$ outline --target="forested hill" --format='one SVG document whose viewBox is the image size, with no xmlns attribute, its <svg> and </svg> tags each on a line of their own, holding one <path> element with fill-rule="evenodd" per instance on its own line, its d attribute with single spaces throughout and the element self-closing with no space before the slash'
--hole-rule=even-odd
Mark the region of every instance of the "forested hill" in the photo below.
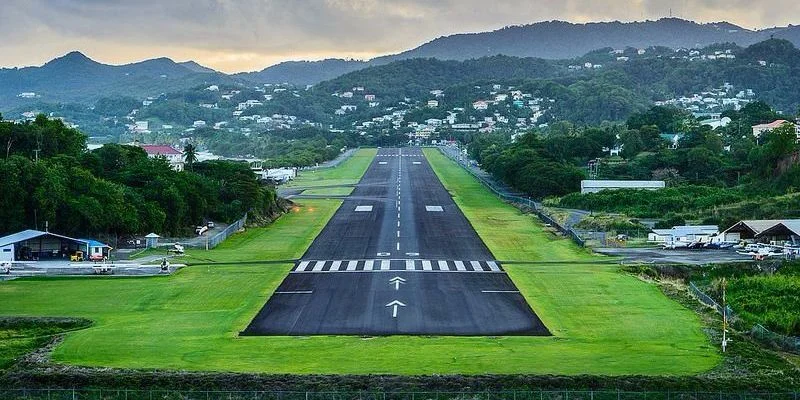
<svg viewBox="0 0 800 400">
<path fill-rule="evenodd" d="M 800 46 L 800 25 L 753 31 L 726 22 L 702 24 L 675 18 L 665 18 L 655 21 L 633 22 L 629 23 L 611 22 L 576 24 L 560 21 L 552 21 L 504 28 L 489 32 L 457 34 L 438 38 L 413 49 L 396 54 L 379 57 L 369 61 L 350 61 L 335 59 L 312 62 L 288 62 L 269 67 L 259 72 L 245 75 L 250 79 L 267 83 L 314 84 L 359 69 L 387 64 L 394 61 L 416 58 L 434 58 L 442 60 L 465 60 L 498 55 L 552 59 L 573 59 L 600 48 L 624 49 L 630 47 L 643 49 L 649 47 L 688 48 L 698 48 L 720 43 L 735 43 L 740 46 L 746 46 L 772 38 L 785 39 Z"/>
<path fill-rule="evenodd" d="M 517 87 L 541 97 L 556 99 L 555 117 L 578 122 L 596 123 L 605 120 L 623 120 L 632 112 L 640 111 L 656 101 L 699 93 L 727 82 L 741 89 L 747 88 L 755 91 L 760 99 L 768 102 L 780 110 L 794 113 L 800 105 L 800 51 L 787 40 L 771 39 L 743 48 L 731 44 L 710 46 L 698 51 L 704 54 L 713 54 L 721 49 L 729 51 L 732 58 L 709 60 L 688 56 L 689 51 L 676 52 L 665 48 L 648 48 L 646 54 L 639 56 L 636 50 L 629 49 L 630 60 L 621 61 L 607 49 L 592 52 L 578 59 L 564 61 L 498 56 L 462 61 L 445 61 L 434 59 L 417 59 L 405 60 L 352 72 L 335 79 L 318 84 L 313 89 L 321 98 L 363 86 L 385 102 L 402 101 L 404 97 L 418 98 L 431 97 L 428 91 L 436 89 L 446 90 L 444 98 L 439 99 L 443 109 L 455 107 L 469 107 L 476 98 L 471 94 L 473 85 L 496 83 Z M 570 70 L 569 65 L 583 66 L 584 62 L 600 63 L 601 68 Z"/>
<path fill-rule="evenodd" d="M 37 100 L 48 102 L 92 102 L 99 97 L 117 94 L 139 97 L 153 96 L 166 91 L 192 87 L 205 83 L 233 82 L 233 78 L 209 70 L 195 63 L 177 63 L 167 58 L 160 58 L 123 65 L 109 65 L 97 62 L 78 52 L 72 52 L 38 67 L 0 69 L 0 108 L 12 104 L 18 104 L 22 100 L 17 96 L 21 93 L 35 93 Z"/>
<path fill-rule="evenodd" d="M 252 221 L 269 220 L 281 212 L 274 189 L 261 185 L 247 164 L 220 161 L 192 163 L 182 172 L 173 171 L 165 159 L 151 158 L 139 147 L 110 144 L 90 152 L 86 150 L 86 137 L 79 131 L 67 128 L 58 120 L 50 120 L 41 115 L 34 122 L 21 124 L 0 120 L 0 142 L 3 150 L 0 163 L 0 236 L 26 229 L 42 228 L 46 221 L 52 231 L 75 236 L 113 237 L 154 232 L 164 235 L 191 234 L 195 226 L 209 219 L 221 222 L 232 222 L 247 212 Z"/>
</svg>

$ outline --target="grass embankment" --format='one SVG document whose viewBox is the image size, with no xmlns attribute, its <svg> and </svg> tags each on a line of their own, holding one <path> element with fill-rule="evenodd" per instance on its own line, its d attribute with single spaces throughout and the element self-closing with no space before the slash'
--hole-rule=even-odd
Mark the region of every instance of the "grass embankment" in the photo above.
<svg viewBox="0 0 800 400">
<path fill-rule="evenodd" d="M 302 171 L 296 179 L 284 186 L 300 188 L 322 186 L 351 185 L 357 184 L 364 173 L 377 153 L 377 149 L 372 148 L 358 149 L 355 154 L 338 166 L 334 168 L 327 168 Z"/>
<path fill-rule="evenodd" d="M 436 153 L 427 153 L 435 169 L 497 258 L 524 260 L 562 260 L 568 264 L 540 266 L 507 265 L 510 274 L 555 337 L 384 337 L 378 338 L 340 337 L 237 337 L 237 332 L 245 327 L 288 271 L 289 265 L 189 267 L 172 277 L 117 279 L 26 279 L 0 285 L 0 314 L 82 316 L 97 322 L 92 328 L 71 334 L 54 352 L 56 362 L 93 366 L 283 373 L 369 374 L 386 373 L 401 374 L 510 373 L 547 374 L 621 374 L 670 375 L 699 373 L 716 365 L 720 358 L 701 332 L 697 316 L 664 297 L 657 288 L 620 273 L 614 267 L 580 264 L 595 257 L 545 232 L 539 222 L 496 199 L 460 168 Z M 250 230 L 207 254 L 211 260 L 241 260 L 246 257 L 294 258 L 303 252 L 339 202 L 322 201 L 315 203 L 319 212 L 297 212 L 284 216 L 280 222 L 262 230 Z M 298 225 L 315 227 L 302 233 Z M 298 235 L 287 244 L 286 236 Z"/>
<path fill-rule="evenodd" d="M 91 326 L 91 321 L 83 319 L 72 319 L 24 318 L 0 318 L 0 371 L 10 366 L 20 357 L 46 344 L 56 335 L 66 332 L 84 328 Z"/>
</svg>

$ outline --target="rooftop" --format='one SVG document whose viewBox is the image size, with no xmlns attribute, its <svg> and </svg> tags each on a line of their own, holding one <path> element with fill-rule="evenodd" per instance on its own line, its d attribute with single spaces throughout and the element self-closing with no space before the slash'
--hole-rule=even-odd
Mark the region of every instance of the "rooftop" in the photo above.
<svg viewBox="0 0 800 400">
<path fill-rule="evenodd" d="M 179 155 L 183 153 L 169 146 L 165 145 L 139 145 L 148 155 Z"/>
</svg>

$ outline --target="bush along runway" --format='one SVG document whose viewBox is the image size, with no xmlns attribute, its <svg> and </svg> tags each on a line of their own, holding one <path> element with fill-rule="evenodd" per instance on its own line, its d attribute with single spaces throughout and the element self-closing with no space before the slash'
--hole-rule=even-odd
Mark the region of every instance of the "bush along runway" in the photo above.
<svg viewBox="0 0 800 400">
<path fill-rule="evenodd" d="M 380 149 L 357 186 L 249 325 L 241 334 L 251 336 L 292 335 L 440 335 L 455 336 L 522 335 L 548 336 L 549 332 L 469 223 L 434 173 L 420 148 Z"/>
</svg>

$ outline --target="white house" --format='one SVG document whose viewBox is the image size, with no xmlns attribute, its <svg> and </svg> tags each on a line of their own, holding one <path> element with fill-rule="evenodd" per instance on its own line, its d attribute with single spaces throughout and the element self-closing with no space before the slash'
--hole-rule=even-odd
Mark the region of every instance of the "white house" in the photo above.
<svg viewBox="0 0 800 400">
<path fill-rule="evenodd" d="M 475 101 L 472 105 L 474 110 L 487 110 L 488 108 L 488 103 L 489 102 L 480 100 L 479 101 Z"/>
<path fill-rule="evenodd" d="M 427 106 L 431 108 L 435 108 L 439 107 L 439 101 L 437 100 L 430 100 L 427 102 Z"/>
<path fill-rule="evenodd" d="M 167 145 L 139 145 L 147 154 L 151 158 L 164 157 L 169 163 L 172 168 L 177 171 L 183 171 L 184 165 L 183 154 L 179 151 Z"/>
<path fill-rule="evenodd" d="M 198 120 L 193 122 L 193 127 L 196 128 L 202 128 L 206 126 L 206 122 L 202 120 Z"/>
<path fill-rule="evenodd" d="M 785 120 L 776 120 L 769 123 L 756 125 L 752 126 L 752 132 L 754 137 L 758 138 L 765 132 L 773 130 L 782 126 L 785 124 L 795 125 L 790 122 Z"/>
</svg>

